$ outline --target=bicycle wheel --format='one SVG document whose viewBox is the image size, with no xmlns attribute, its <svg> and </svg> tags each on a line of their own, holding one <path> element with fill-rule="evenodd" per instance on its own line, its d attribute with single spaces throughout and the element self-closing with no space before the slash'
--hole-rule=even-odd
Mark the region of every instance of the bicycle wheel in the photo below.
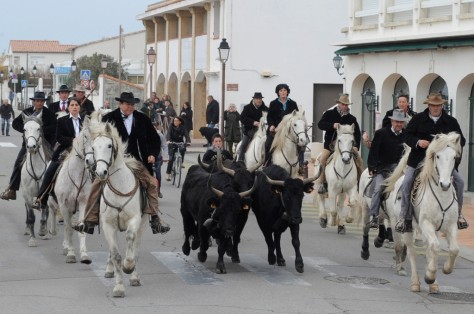
<svg viewBox="0 0 474 314">
<path fill-rule="evenodd" d="M 181 187 L 180 186 L 182 170 L 182 162 L 181 155 L 178 155 L 178 157 L 176 161 L 176 172 L 177 188 Z"/>
</svg>

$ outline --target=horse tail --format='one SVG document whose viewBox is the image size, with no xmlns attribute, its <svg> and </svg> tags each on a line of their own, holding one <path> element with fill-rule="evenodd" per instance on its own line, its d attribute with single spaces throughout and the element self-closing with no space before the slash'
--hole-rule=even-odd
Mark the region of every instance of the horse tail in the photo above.
<svg viewBox="0 0 474 314">
<path fill-rule="evenodd" d="M 392 173 L 384 182 L 384 184 L 386 187 L 384 191 L 386 193 L 392 192 L 394 190 L 396 182 L 404 173 L 406 168 L 409 155 L 411 151 L 411 149 L 408 145 L 404 144 L 404 153 L 397 166 Z"/>
</svg>

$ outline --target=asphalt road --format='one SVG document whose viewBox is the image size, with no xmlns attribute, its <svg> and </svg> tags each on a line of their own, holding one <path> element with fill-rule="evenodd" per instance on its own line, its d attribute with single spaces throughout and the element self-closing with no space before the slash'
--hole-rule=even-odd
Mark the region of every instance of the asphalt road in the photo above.
<svg viewBox="0 0 474 314">
<path fill-rule="evenodd" d="M 371 258 L 367 261 L 360 259 L 361 232 L 358 226 L 347 225 L 347 235 L 338 235 L 334 228 L 320 229 L 317 211 L 313 207 L 311 197 L 307 197 L 304 202 L 300 239 L 305 268 L 303 275 L 295 271 L 294 254 L 289 233 L 282 236 L 282 247 L 287 267 L 268 266 L 266 244 L 251 212 L 240 246 L 241 264 L 234 264 L 226 257 L 227 274 L 215 274 L 217 255 L 215 243 L 208 251 L 208 260 L 204 263 L 198 262 L 195 250 L 187 257 L 182 254 L 183 233 L 179 208 L 180 190 L 165 181 L 163 188 L 164 198 L 159 201 L 165 219 L 172 227 L 167 235 L 153 235 L 147 226 L 144 237 L 138 266 L 142 287 L 131 287 L 128 283 L 128 275 L 125 275 L 126 298 L 112 298 L 113 279 L 104 278 L 107 245 L 102 234 L 89 235 L 87 242 L 92 264 L 66 264 L 62 251 L 62 226 L 59 227 L 59 234 L 47 240 L 38 240 L 38 248 L 27 247 L 27 237 L 23 235 L 25 214 L 20 192 L 16 201 L 0 201 L 0 313 L 210 313 L 362 313 L 373 312 L 396 313 L 468 313 L 472 311 L 474 300 L 474 263 L 459 257 L 452 275 L 444 275 L 440 269 L 438 275 L 441 293 L 429 296 L 426 284 L 422 283 L 422 293 L 410 293 L 410 277 L 397 276 L 394 269 L 393 250 L 386 248 L 375 249 L 372 244 L 375 233 L 371 234 Z M 21 138 L 14 130 L 12 137 L 0 137 L 0 189 L 6 188 Z M 185 158 L 186 169 L 196 161 L 198 149 L 190 149 Z M 424 256 L 420 254 L 418 266 L 420 277 L 423 278 Z M 443 252 L 438 262 L 439 267 L 445 261 L 447 253 Z M 417 248 L 420 253 L 425 249 Z"/>
</svg>

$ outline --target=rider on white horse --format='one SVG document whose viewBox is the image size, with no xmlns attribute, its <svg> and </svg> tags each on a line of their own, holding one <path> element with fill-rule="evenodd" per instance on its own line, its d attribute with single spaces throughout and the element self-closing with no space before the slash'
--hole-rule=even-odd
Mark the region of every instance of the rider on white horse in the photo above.
<svg viewBox="0 0 474 314">
<path fill-rule="evenodd" d="M 379 224 L 378 221 L 379 208 L 384 187 L 383 184 L 385 179 L 389 176 L 400 160 L 403 155 L 403 139 L 402 134 L 405 123 L 408 119 L 402 109 L 394 109 L 389 119 L 391 120 L 391 125 L 382 128 L 376 131 L 372 143 L 367 160 L 369 173 L 373 178 L 374 189 L 372 195 L 370 207 L 370 214 L 369 227 L 373 229 L 377 229 Z"/>
<path fill-rule="evenodd" d="M 339 125 L 349 125 L 354 124 L 354 133 L 353 154 L 358 173 L 358 180 L 362 171 L 362 160 L 359 154 L 359 150 L 361 138 L 361 132 L 356 117 L 349 113 L 349 108 L 350 102 L 348 94 L 342 94 L 337 100 L 336 98 L 337 105 L 334 109 L 325 111 L 318 124 L 318 128 L 324 131 L 326 131 L 324 139 L 324 149 L 321 154 L 320 159 L 321 171 L 321 175 L 318 180 L 320 187 L 318 191 L 319 194 L 323 194 L 327 192 L 327 185 L 325 173 L 325 167 L 328 159 L 332 151 L 330 146 L 336 137 L 336 130 Z"/>
<path fill-rule="evenodd" d="M 245 157 L 245 152 L 249 143 L 250 143 L 260 124 L 260 120 L 264 111 L 268 111 L 268 108 L 263 101 L 263 97 L 261 92 L 255 92 L 251 102 L 244 107 L 241 113 L 241 122 L 243 125 L 243 135 L 240 147 L 238 161 L 244 161 Z"/>
<path fill-rule="evenodd" d="M 417 165 L 425 158 L 427 148 L 434 136 L 441 133 L 458 132 L 461 136 L 461 146 L 465 146 L 465 140 L 458 122 L 455 118 L 447 114 L 442 107 L 447 101 L 438 93 L 431 93 L 423 103 L 428 105 L 427 109 L 413 117 L 410 121 L 404 133 L 404 142 L 412 148 L 408 160 L 408 165 L 402 185 L 402 193 L 400 219 L 396 225 L 395 230 L 401 233 L 413 231 L 412 224 L 413 212 L 413 208 L 411 204 L 411 194 L 415 178 L 414 176 Z M 459 211 L 458 224 L 458 229 L 465 229 L 469 226 L 461 213 L 463 202 L 463 198 L 464 182 L 456 169 L 453 173 L 453 178 L 456 190 Z"/>
<path fill-rule="evenodd" d="M 159 233 L 165 233 L 170 230 L 169 226 L 162 224 L 158 215 L 158 192 L 155 180 L 152 176 L 153 172 L 152 168 L 156 157 L 160 151 L 160 139 L 153 126 L 151 120 L 142 113 L 135 110 L 134 105 L 141 101 L 130 92 L 123 92 L 120 96 L 115 98 L 120 103 L 118 108 L 103 117 L 103 122 L 113 122 L 118 131 L 123 142 L 127 142 L 127 153 L 131 154 L 133 157 L 142 162 L 148 173 L 141 174 L 146 180 L 148 200 L 147 206 L 144 209 L 144 213 L 150 215 L 150 226 L 154 234 Z M 101 190 L 100 187 L 101 182 L 97 179 L 93 184 L 92 191 L 86 205 L 86 213 L 84 217 L 84 221 L 73 227 L 77 231 L 93 234 L 94 228 L 99 223 L 100 197 Z M 142 161 L 141 156 L 146 159 Z"/>
<path fill-rule="evenodd" d="M 57 170 L 61 163 L 60 159 L 61 155 L 64 151 L 69 151 L 73 144 L 74 138 L 78 136 L 85 116 L 79 114 L 80 108 L 79 100 L 75 97 L 71 97 L 68 101 L 68 105 L 67 107 L 69 114 L 65 115 L 58 119 L 57 124 L 57 142 L 59 145 L 54 152 L 50 163 L 45 173 L 36 201 L 33 205 L 33 208 L 38 209 L 46 207 L 50 191 L 51 191 L 50 187 Z"/>
<path fill-rule="evenodd" d="M 56 126 L 57 122 L 55 114 L 51 112 L 48 108 L 44 107 L 44 105 L 46 100 L 44 91 L 37 91 L 31 99 L 33 102 L 33 106 L 23 110 L 23 113 L 28 116 L 32 115 L 36 116 L 41 114 L 41 119 L 43 123 L 42 130 L 43 128 L 43 135 L 50 148 L 53 148 L 56 135 Z M 0 198 L 6 200 L 16 200 L 16 191 L 19 190 L 21 178 L 21 168 L 24 157 L 26 153 L 25 141 L 23 141 L 21 149 L 16 159 L 8 188 L 0 195 Z M 12 121 L 12 127 L 17 131 L 22 133 L 24 132 L 23 115 L 19 115 Z"/>
</svg>

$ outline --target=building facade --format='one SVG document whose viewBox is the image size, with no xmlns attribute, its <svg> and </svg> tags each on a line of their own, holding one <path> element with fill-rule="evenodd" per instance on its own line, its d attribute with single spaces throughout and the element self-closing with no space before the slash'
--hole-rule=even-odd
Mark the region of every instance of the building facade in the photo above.
<svg viewBox="0 0 474 314">
<path fill-rule="evenodd" d="M 341 29 L 346 22 L 344 16 L 347 6 L 347 0 L 322 1 L 259 0 L 169 0 L 149 5 L 146 11 L 136 17 L 144 22 L 146 33 L 146 52 L 152 47 L 158 56 L 151 70 L 151 77 L 148 68 L 145 77 L 152 80 L 151 89 L 159 95 L 169 94 L 177 110 L 184 101 L 190 101 L 194 114 L 195 129 L 205 125 L 206 95 L 213 95 L 220 103 L 225 89 L 225 109 L 231 103 L 235 103 L 238 109 L 249 103 L 254 92 L 262 92 L 267 104 L 276 97 L 275 88 L 278 83 L 287 83 L 291 90 L 290 98 L 294 99 L 305 112 L 309 122 L 318 121 L 323 111 L 334 104 L 334 100 L 342 90 L 342 80 L 333 67 L 332 60 L 334 48 L 330 44 L 344 39 Z M 219 59 L 218 46 L 224 37 L 232 48 L 225 69 L 225 83 L 222 87 L 222 65 Z M 322 135 L 314 131 L 315 140 L 322 141 Z M 152 91 L 146 83 L 147 95 Z M 194 131 L 195 138 L 201 136 Z"/>
<path fill-rule="evenodd" d="M 346 87 L 351 94 L 353 103 L 352 111 L 362 122 L 361 128 L 372 133 L 378 114 L 382 116 L 396 105 L 395 101 L 397 94 L 410 94 L 412 108 L 416 111 L 423 111 L 427 107 L 422 103 L 430 92 L 441 92 L 448 102 L 445 108 L 450 114 L 457 118 L 468 143 L 473 143 L 474 97 L 474 26 L 474 0 L 349 0 L 348 23 L 343 30 L 347 39 L 339 44 L 342 48 L 334 52 L 344 58 Z M 470 191 L 474 191 L 474 144 L 467 144 L 464 149 L 463 158 L 459 170 L 466 182 L 466 188 Z M 363 95 L 368 90 L 375 93 L 377 101 L 371 106 L 366 105 L 366 99 Z"/>
</svg>

